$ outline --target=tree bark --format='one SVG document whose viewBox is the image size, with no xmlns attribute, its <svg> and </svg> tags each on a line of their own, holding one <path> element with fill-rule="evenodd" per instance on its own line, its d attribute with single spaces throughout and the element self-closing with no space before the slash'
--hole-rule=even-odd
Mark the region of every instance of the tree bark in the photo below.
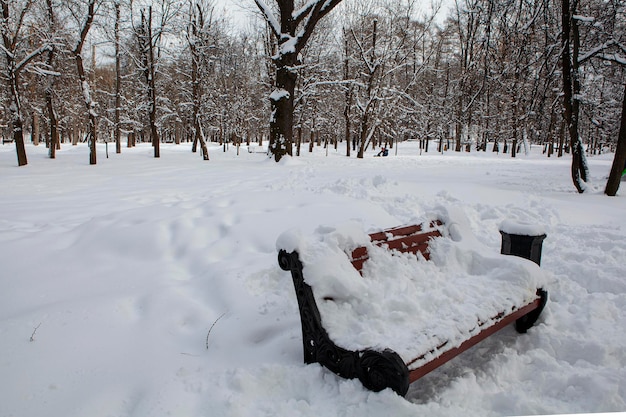
<svg viewBox="0 0 626 417">
<path fill-rule="evenodd" d="M 45 97 L 48 115 L 50 122 L 50 138 L 49 157 L 55 160 L 57 147 L 60 146 L 59 136 L 58 121 L 53 100 L 53 93 L 55 84 L 54 79 L 55 75 L 48 75 L 47 85 L 45 91 Z M 55 22 L 55 18 L 52 4 L 52 0 L 46 0 L 48 14 L 50 35 L 54 33 L 56 27 Z M 54 46 L 49 49 L 46 62 L 49 69 L 53 69 L 54 67 L 55 48 Z"/>
<path fill-rule="evenodd" d="M 141 12 L 141 24 L 140 28 L 141 32 L 138 36 L 141 51 L 143 70 L 147 88 L 148 104 L 148 113 L 151 141 L 153 147 L 155 159 L 160 157 L 160 142 L 157 125 L 156 116 L 156 99 L 155 64 L 154 49 L 152 31 L 152 6 L 148 7 L 148 14 L 147 18 L 143 9 Z"/>
<path fill-rule="evenodd" d="M 626 83 L 624 86 L 624 95 L 622 105 L 621 121 L 616 151 L 609 177 L 605 190 L 605 194 L 609 196 L 614 196 L 617 194 L 622 176 L 626 170 Z"/>
<path fill-rule="evenodd" d="M 564 116 L 570 137 L 570 141 L 572 152 L 572 157 L 571 174 L 574 185 L 579 193 L 583 193 L 586 188 L 587 175 L 588 169 L 585 158 L 583 145 L 578 133 L 579 104 L 580 82 L 579 78 L 578 63 L 579 38 L 577 21 L 572 17 L 576 14 L 577 0 L 573 0 L 570 10 L 570 0 L 562 0 L 562 58 L 564 101 Z M 573 48 L 570 54 L 570 48 L 573 40 Z"/>
<path fill-rule="evenodd" d="M 40 133 L 40 128 L 39 113 L 35 110 L 32 115 L 31 139 L 31 141 L 35 147 L 39 145 Z"/>
<path fill-rule="evenodd" d="M 350 113 L 352 102 L 352 86 L 347 86 L 346 88 L 345 97 L 344 114 L 345 130 L 344 134 L 346 142 L 346 156 L 350 158 L 351 126 Z M 348 81 L 349 77 L 349 59 L 348 36 L 346 31 L 344 29 L 345 49 L 344 72 L 344 80 Z"/>
<path fill-rule="evenodd" d="M 88 135 L 90 152 L 89 157 L 90 165 L 95 165 L 97 161 L 96 155 L 97 129 L 95 106 L 95 102 L 92 100 L 91 93 L 83 63 L 82 50 L 88 33 L 92 25 L 95 14 L 95 0 L 89 0 L 86 20 L 81 29 L 80 36 L 76 46 L 72 53 L 74 56 L 84 101 L 88 115 L 88 125 L 89 130 Z"/>
<path fill-rule="evenodd" d="M 144 71 L 146 79 L 148 91 L 149 109 L 149 119 L 151 140 L 154 152 L 154 158 L 160 158 L 160 140 L 158 132 L 156 117 L 156 84 L 155 77 L 156 73 L 155 68 L 155 64 L 154 49 L 152 31 L 152 9 L 151 5 L 148 9 L 148 14 L 147 23 L 145 20 L 145 16 L 142 11 L 142 17 L 144 28 L 146 31 L 145 46 L 148 50 L 144 50 L 146 67 Z"/>
<path fill-rule="evenodd" d="M 270 101 L 272 110 L 272 116 L 270 120 L 270 141 L 269 148 L 277 163 L 284 155 L 292 155 L 294 97 L 297 75 L 294 68 L 297 62 L 297 57 L 295 53 L 288 53 L 280 56 L 274 61 L 277 68 L 276 72 L 275 87 L 274 91 L 270 97 Z"/>
<path fill-rule="evenodd" d="M 198 42 L 203 45 L 202 35 L 205 23 L 203 13 L 200 5 L 196 4 L 197 8 L 197 15 L 192 3 L 190 5 L 191 9 L 190 14 L 190 24 L 189 45 L 191 53 L 192 65 L 191 78 L 192 86 L 193 116 L 194 124 L 194 137 L 192 147 L 192 152 L 196 152 L 198 142 L 200 143 L 203 159 L 209 161 L 209 155 L 200 120 L 200 112 L 202 95 L 202 89 L 200 71 L 200 67 L 201 51 L 198 50 Z"/>
<path fill-rule="evenodd" d="M 115 66 L 116 72 L 115 95 L 115 103 L 114 122 L 115 124 L 114 137 L 116 148 L 116 153 L 121 154 L 121 127 L 120 123 L 121 113 L 121 64 L 120 41 L 120 5 L 119 1 L 115 1 L 115 15 L 116 17 L 114 30 L 115 34 Z"/>
</svg>

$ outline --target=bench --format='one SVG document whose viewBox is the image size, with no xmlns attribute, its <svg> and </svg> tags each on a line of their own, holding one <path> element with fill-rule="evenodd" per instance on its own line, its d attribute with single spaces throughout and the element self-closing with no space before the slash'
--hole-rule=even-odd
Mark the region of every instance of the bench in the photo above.
<svg viewBox="0 0 626 417">
<path fill-rule="evenodd" d="M 288 237 L 277 242 L 279 266 L 284 270 L 291 272 L 300 312 L 304 351 L 304 362 L 308 364 L 317 362 L 343 378 L 358 378 L 366 388 L 377 392 L 388 387 L 403 396 L 407 393 L 410 384 L 501 329 L 513 323 L 518 332 L 525 333 L 537 320 L 547 301 L 547 292 L 541 288 L 532 288 L 531 295 L 520 298 L 510 297 L 513 304 L 486 317 L 461 321 L 471 323 L 453 340 L 442 340 L 430 334 L 433 330 L 415 331 L 417 339 L 428 339 L 425 350 L 400 354 L 383 344 L 369 348 L 365 346 L 350 349 L 350 331 L 343 331 L 343 344 L 330 337 L 318 306 L 328 304 L 333 306 L 332 311 L 346 301 L 339 297 L 322 294 L 316 295 L 305 272 L 314 272 L 305 253 L 307 246 L 284 242 L 298 238 Z M 434 220 L 420 224 L 393 228 L 369 234 L 369 243 L 344 251 L 346 260 L 361 276 L 361 280 L 368 280 L 366 267 L 372 253 L 383 248 L 392 254 L 391 258 L 411 257 L 414 253 L 418 263 L 436 271 L 430 260 L 432 243 L 439 239 L 451 239 L 450 232 L 442 221 Z M 522 231 L 518 234 L 515 227 L 509 227 L 514 233 L 501 229 L 502 239 L 501 254 L 492 255 L 503 261 L 510 262 L 513 267 L 521 266 L 532 271 L 539 270 L 542 242 L 546 235 L 538 232 L 533 236 Z M 533 262 L 512 259 L 503 255 L 515 255 Z M 341 269 L 338 273 L 349 274 L 348 269 Z M 508 291 L 506 286 L 497 287 L 503 292 Z M 329 263 L 337 262 L 334 258 Z"/>
<path fill-rule="evenodd" d="M 248 153 L 264 153 L 266 154 L 268 152 L 267 149 L 262 146 L 258 145 L 252 145 L 252 144 L 248 146 Z"/>
</svg>

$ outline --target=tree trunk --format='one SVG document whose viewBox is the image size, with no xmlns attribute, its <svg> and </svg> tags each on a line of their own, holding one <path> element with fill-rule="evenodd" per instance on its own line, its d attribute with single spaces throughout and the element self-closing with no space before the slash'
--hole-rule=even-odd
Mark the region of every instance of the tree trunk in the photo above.
<svg viewBox="0 0 626 417">
<path fill-rule="evenodd" d="M 120 18 L 120 6 L 119 2 L 115 2 L 115 14 L 116 16 L 114 32 L 115 30 L 115 62 L 116 74 L 115 97 L 115 101 L 114 124 L 115 122 L 114 138 L 116 146 L 116 153 L 121 154 L 121 128 L 120 124 L 121 100 L 121 63 L 120 40 L 120 32 L 119 28 Z"/>
<path fill-rule="evenodd" d="M 275 59 L 276 71 L 275 89 L 270 97 L 272 116 L 270 120 L 270 141 L 269 148 L 277 163 L 284 155 L 292 155 L 294 97 L 297 75 L 294 69 L 297 61 L 295 53 L 282 54 L 276 61 Z"/>
<path fill-rule="evenodd" d="M 296 148 L 296 156 L 300 156 L 301 155 L 301 151 L 302 133 L 302 128 L 300 125 L 297 129 Z"/>
<path fill-rule="evenodd" d="M 13 138 L 16 148 L 18 166 L 22 166 L 27 165 L 27 160 L 24 141 L 23 130 L 23 121 L 21 113 L 21 109 L 18 85 L 19 85 L 18 76 L 17 72 L 15 70 L 15 64 L 13 55 L 6 54 L 7 65 L 8 69 L 8 81 L 11 94 L 9 110 L 10 110 L 13 130 Z"/>
<path fill-rule="evenodd" d="M 48 113 L 50 121 L 50 140 L 49 157 L 54 160 L 56 156 L 56 151 L 60 144 L 59 138 L 58 125 L 58 121 L 56 116 L 56 112 L 53 104 L 52 95 L 46 92 L 46 101 Z"/>
<path fill-rule="evenodd" d="M 199 142 L 201 146 L 203 160 L 209 161 L 209 155 L 200 120 L 200 110 L 202 95 L 202 87 L 200 77 L 200 70 L 199 65 L 200 57 L 200 53 L 197 48 L 197 43 L 199 40 L 199 31 L 203 29 L 204 21 L 201 11 L 198 6 L 199 12 L 197 16 L 194 9 L 190 14 L 190 27 L 191 33 L 189 37 L 189 45 L 191 53 L 192 65 L 191 79 L 192 83 L 193 114 L 192 115 L 194 122 L 194 136 L 192 148 L 192 152 L 196 152 L 197 144 Z"/>
<path fill-rule="evenodd" d="M 90 87 L 88 83 L 80 50 L 79 52 L 75 54 L 75 59 L 80 82 L 83 95 L 84 101 L 88 115 L 88 128 L 89 130 L 87 134 L 90 152 L 89 159 L 90 165 L 94 165 L 97 163 L 96 152 L 96 148 L 97 138 L 95 104 L 91 98 L 91 94 Z"/>
<path fill-rule="evenodd" d="M 346 142 L 346 156 L 350 158 L 350 138 L 351 128 L 350 117 L 350 113 L 352 98 L 352 86 L 348 86 L 346 90 L 345 95 L 344 118 L 345 128 L 344 134 Z M 344 29 L 343 33 L 345 42 L 344 43 L 344 51 L 345 55 L 344 66 L 344 80 L 348 80 L 350 75 L 349 66 L 349 50 L 348 35 L 346 30 Z"/>
<path fill-rule="evenodd" d="M 32 115 L 31 141 L 33 145 L 38 146 L 39 144 L 40 133 L 39 128 L 40 128 L 39 113 L 35 110 Z"/>
<path fill-rule="evenodd" d="M 48 75 L 48 78 L 45 93 L 45 98 L 49 120 L 50 120 L 50 140 L 49 157 L 54 160 L 56 156 L 56 151 L 60 144 L 58 126 L 58 121 L 53 101 L 53 93 L 55 84 L 54 79 L 55 75 Z M 48 15 L 50 34 L 54 33 L 55 27 L 55 18 L 52 4 L 52 0 L 46 0 Z M 48 52 L 47 59 L 47 65 L 49 69 L 54 68 L 55 47 L 51 47 Z"/>
<path fill-rule="evenodd" d="M 18 82 L 19 71 L 16 67 L 15 46 L 15 40 L 9 39 L 9 30 L 2 30 L 2 34 L 7 73 L 7 81 L 10 92 L 10 102 L 9 109 L 11 116 L 11 122 L 13 129 L 13 138 L 16 148 L 18 166 L 22 166 L 27 165 L 27 159 L 25 149 L 23 133 L 23 122 L 22 118 L 19 91 L 19 80 Z M 10 17 L 8 1 L 2 1 L 2 17 L 4 22 L 8 22 Z"/>
<path fill-rule="evenodd" d="M 359 140 L 359 146 L 357 156 L 360 159 L 364 158 L 364 152 L 366 148 L 366 144 L 368 135 L 368 116 L 366 112 L 362 117 L 361 124 Z"/>
<path fill-rule="evenodd" d="M 379 65 L 377 65 L 377 50 L 378 22 L 375 18 L 373 21 L 372 34 L 371 55 L 368 62 L 364 55 L 363 58 L 366 62 L 368 70 L 367 77 L 367 86 L 366 105 L 361 119 L 360 136 L 360 144 L 357 157 L 361 159 L 364 157 L 364 151 L 368 148 L 370 139 L 373 137 L 375 126 L 370 126 L 370 114 L 372 113 L 372 109 L 376 107 L 376 101 L 373 96 L 374 86 L 379 69 Z"/>
<path fill-rule="evenodd" d="M 206 143 L 200 122 L 199 114 L 195 117 L 194 130 L 194 143 L 199 142 L 201 147 L 203 160 L 208 161 L 209 159 L 209 155 Z"/>
<path fill-rule="evenodd" d="M 576 13 L 577 0 L 573 0 L 572 7 L 570 11 L 570 0 L 562 0 L 562 60 L 564 95 L 564 116 L 570 136 L 570 144 L 572 151 L 572 157 L 571 174 L 574 185 L 579 193 L 583 193 L 586 188 L 587 174 L 588 170 L 584 153 L 583 145 L 578 133 L 579 102 L 580 84 L 578 66 L 578 59 L 579 41 L 578 26 L 576 20 L 572 18 Z M 573 50 L 570 55 L 570 48 L 571 40 L 573 40 Z"/>
<path fill-rule="evenodd" d="M 605 190 L 605 194 L 609 196 L 615 196 L 619 188 L 620 182 L 622 175 L 626 174 L 626 83 L 624 89 L 624 95 L 622 105 L 622 110 L 620 127 L 616 151 L 609 177 Z"/>
<path fill-rule="evenodd" d="M 157 125 L 156 116 L 156 87 L 155 74 L 156 76 L 155 65 L 154 48 L 152 38 L 152 7 L 148 7 L 147 35 L 148 57 L 148 67 L 146 70 L 146 74 L 148 87 L 149 109 L 149 119 L 152 144 L 154 151 L 154 158 L 160 158 L 160 142 Z"/>
<path fill-rule="evenodd" d="M 458 118 L 456 123 L 455 132 L 455 152 L 460 152 L 461 150 L 462 129 L 462 125 L 460 119 L 462 117 L 462 113 L 461 110 L 459 110 L 458 113 Z M 459 98 L 459 109 L 460 109 L 462 109 L 462 100 L 463 99 Z"/>
<path fill-rule="evenodd" d="M 81 29 L 80 38 L 75 48 L 72 52 L 75 60 L 84 101 L 88 115 L 89 125 L 89 130 L 88 134 L 90 153 L 90 165 L 96 165 L 96 159 L 97 127 L 96 120 L 95 103 L 91 97 L 90 87 L 87 80 L 82 55 L 82 50 L 88 33 L 92 25 L 95 13 L 95 0 L 89 0 L 86 21 Z"/>
<path fill-rule="evenodd" d="M 13 138 L 15 143 L 17 155 L 18 162 L 18 166 L 22 166 L 27 165 L 27 160 L 23 136 L 23 122 L 18 110 L 13 110 L 13 107 L 11 111 L 13 114 L 12 116 L 13 120 L 12 124 L 13 126 Z"/>
<path fill-rule="evenodd" d="M 315 145 L 314 138 L 315 133 L 312 129 L 310 132 L 309 147 L 309 153 L 312 153 L 314 148 L 314 143 Z"/>
</svg>

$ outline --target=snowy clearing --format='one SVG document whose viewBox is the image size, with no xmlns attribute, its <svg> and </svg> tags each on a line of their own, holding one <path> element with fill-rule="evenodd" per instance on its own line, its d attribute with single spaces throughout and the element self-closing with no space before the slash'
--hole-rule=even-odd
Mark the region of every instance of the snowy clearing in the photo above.
<svg viewBox="0 0 626 417">
<path fill-rule="evenodd" d="M 262 154 L 210 146 L 210 162 L 190 152 L 190 145 L 161 145 L 161 159 L 154 159 L 148 143 L 105 157 L 103 145 L 99 145 L 98 165 L 89 167 L 87 146 L 65 146 L 49 161 L 45 147 L 26 146 L 30 164 L 17 169 L 14 145 L 0 145 L 0 376 L 0 416 L 257 416 L 502 416 L 626 411 L 626 184 L 615 199 L 602 195 L 613 155 L 590 157 L 591 192 L 578 196 L 569 177 L 570 159 L 545 158 L 538 146 L 518 158 L 490 153 L 420 154 L 416 143 L 403 143 L 386 158 L 347 159 L 340 151 L 317 149 L 313 153 L 275 163 Z M 500 251 L 499 227 L 504 220 L 539 225 L 548 234 L 543 246 L 542 266 L 549 278 L 549 302 L 537 325 L 523 336 L 508 327 L 412 385 L 405 400 L 389 390 L 378 393 L 367 392 L 357 380 L 343 380 L 317 365 L 303 365 L 299 316 L 291 278 L 277 266 L 276 240 L 286 230 L 299 229 L 311 235 L 321 226 L 335 227 L 356 223 L 366 232 L 418 221 L 440 208 L 462 211 L 485 256 Z"/>
</svg>

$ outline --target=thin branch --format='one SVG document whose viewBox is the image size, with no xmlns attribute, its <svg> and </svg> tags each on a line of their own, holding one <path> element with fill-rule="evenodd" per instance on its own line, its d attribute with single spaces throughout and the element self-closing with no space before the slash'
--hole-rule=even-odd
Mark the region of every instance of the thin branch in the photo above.
<svg viewBox="0 0 626 417">
<path fill-rule="evenodd" d="M 32 52 L 24 58 L 21 62 L 17 64 L 15 68 L 15 72 L 18 73 L 30 62 L 35 58 L 43 53 L 51 50 L 53 46 L 49 44 L 45 44 L 40 47 Z"/>
<path fill-rule="evenodd" d="M 269 27 L 277 38 L 280 39 L 281 27 L 278 21 L 264 0 L 255 0 L 255 2 L 264 17 L 268 23 Z"/>
<path fill-rule="evenodd" d="M 30 342 L 34 342 L 35 340 L 35 334 L 42 323 L 40 322 L 34 329 L 30 337 Z"/>
<path fill-rule="evenodd" d="M 579 65 L 581 65 L 592 58 L 604 52 L 604 51 L 612 46 L 617 44 L 616 40 L 611 40 L 591 50 L 579 57 L 578 62 Z"/>
<path fill-rule="evenodd" d="M 94 19 L 95 13 L 95 0 L 89 0 L 88 6 L 87 17 L 81 29 L 80 38 L 73 52 L 74 55 L 80 55 L 88 33 L 90 29 Z"/>
<path fill-rule="evenodd" d="M 227 312 L 225 312 L 216 319 L 211 326 L 207 334 L 206 339 L 206 343 L 205 343 L 207 351 L 209 348 L 209 337 L 211 332 L 213 328 L 219 320 L 227 314 Z"/>
<path fill-rule="evenodd" d="M 297 43 L 296 44 L 296 52 L 299 53 L 306 44 L 312 34 L 315 27 L 319 21 L 343 0 L 318 0 L 317 2 L 308 14 L 302 30 L 299 34 Z"/>
</svg>

